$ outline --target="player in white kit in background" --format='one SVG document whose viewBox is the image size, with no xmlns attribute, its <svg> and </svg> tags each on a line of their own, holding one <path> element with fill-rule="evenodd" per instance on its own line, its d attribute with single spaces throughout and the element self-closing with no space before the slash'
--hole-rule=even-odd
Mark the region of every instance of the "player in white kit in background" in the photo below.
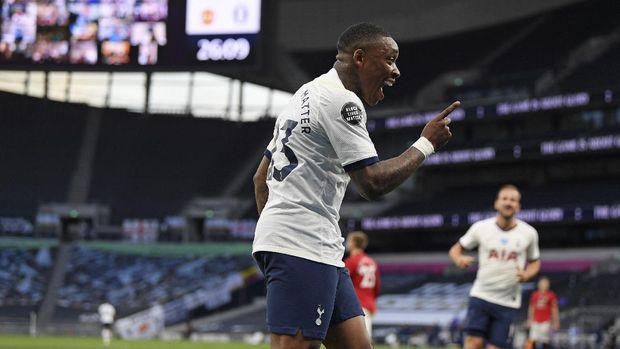
<svg viewBox="0 0 620 349">
<path fill-rule="evenodd" d="M 449 255 L 458 268 L 466 269 L 474 262 L 474 258 L 465 254 L 465 250 L 478 248 L 478 269 L 475 281 L 471 290 L 468 311 L 464 326 L 465 334 L 464 349 L 480 349 L 486 341 L 488 349 L 509 347 L 510 328 L 517 311 L 521 305 L 521 284 L 535 276 L 540 268 L 538 240 L 538 233 L 533 227 L 515 217 L 520 208 L 521 195 L 514 185 L 504 185 L 499 190 L 494 206 L 497 213 L 495 217 L 476 222 L 469 229 L 450 250 Z"/>
<path fill-rule="evenodd" d="M 114 306 L 106 302 L 102 304 L 98 307 L 98 311 L 100 319 L 102 326 L 101 335 L 104 346 L 109 346 L 111 341 L 112 335 L 112 326 L 114 322 L 114 318 L 116 313 Z"/>
</svg>

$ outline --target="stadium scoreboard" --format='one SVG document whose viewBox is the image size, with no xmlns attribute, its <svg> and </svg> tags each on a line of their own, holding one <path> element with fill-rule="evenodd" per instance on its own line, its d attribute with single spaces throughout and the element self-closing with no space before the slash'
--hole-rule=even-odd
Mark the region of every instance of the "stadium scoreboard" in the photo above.
<svg viewBox="0 0 620 349">
<path fill-rule="evenodd" d="M 194 70 L 233 67 L 252 67 L 257 64 L 260 49 L 262 8 L 262 0 L 238 0 L 232 1 L 210 0 L 5 0 L 1 2 L 0 69 L 79 70 L 109 70 L 123 68 L 127 70 Z"/>
<path fill-rule="evenodd" d="M 242 61 L 247 60 L 253 55 L 257 36 L 260 31 L 260 0 L 229 1 L 211 0 L 188 0 L 186 12 L 186 33 L 188 37 L 188 43 L 193 49 L 194 54 L 192 57 L 198 61 Z"/>
</svg>

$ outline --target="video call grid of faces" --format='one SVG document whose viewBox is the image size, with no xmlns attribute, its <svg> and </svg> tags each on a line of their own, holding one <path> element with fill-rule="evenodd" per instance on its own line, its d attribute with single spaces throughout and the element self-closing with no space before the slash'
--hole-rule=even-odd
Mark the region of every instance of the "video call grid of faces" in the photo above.
<svg viewBox="0 0 620 349">
<path fill-rule="evenodd" d="M 166 45 L 166 21 L 168 13 L 168 0 L 2 0 L 1 17 L 0 60 L 29 63 L 74 64 L 92 65 L 100 63 L 106 65 L 124 65 L 129 64 L 152 65 L 157 63 L 159 47 Z"/>
</svg>

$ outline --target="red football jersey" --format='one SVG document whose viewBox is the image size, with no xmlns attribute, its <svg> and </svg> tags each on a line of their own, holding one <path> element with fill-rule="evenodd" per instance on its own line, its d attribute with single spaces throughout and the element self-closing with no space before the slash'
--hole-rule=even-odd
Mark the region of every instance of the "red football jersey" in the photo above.
<svg viewBox="0 0 620 349">
<path fill-rule="evenodd" d="M 546 322 L 551 320 L 552 311 L 552 307 L 557 304 L 557 299 L 556 294 L 552 291 L 547 291 L 543 293 L 539 291 L 532 292 L 530 299 L 530 305 L 534 307 L 534 322 Z"/>
<path fill-rule="evenodd" d="M 363 252 L 354 256 L 348 257 L 344 262 L 350 274 L 354 288 L 363 308 L 374 314 L 376 310 L 376 298 L 378 295 L 380 288 L 380 274 L 378 266 L 374 260 Z"/>
</svg>

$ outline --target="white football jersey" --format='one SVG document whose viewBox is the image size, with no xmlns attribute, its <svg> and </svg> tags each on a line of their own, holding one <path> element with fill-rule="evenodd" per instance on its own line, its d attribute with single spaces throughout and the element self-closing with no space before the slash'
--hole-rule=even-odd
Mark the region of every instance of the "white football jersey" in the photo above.
<svg viewBox="0 0 620 349">
<path fill-rule="evenodd" d="M 512 308 L 519 308 L 521 304 L 521 285 L 518 281 L 516 275 L 518 268 L 523 269 L 528 261 L 533 261 L 539 259 L 540 255 L 538 244 L 538 235 L 537 230 L 522 220 L 517 220 L 517 225 L 506 232 L 497 226 L 495 217 L 474 223 L 459 242 L 465 249 L 472 249 L 478 246 L 478 269 L 476 279 L 469 295 L 493 303 Z"/>
<path fill-rule="evenodd" d="M 275 124 L 273 137 L 264 155 L 271 160 L 267 176 L 267 183 L 269 190 L 268 200 L 257 223 L 252 252 L 267 251 L 291 255 L 326 264 L 343 267 L 344 241 L 338 224 L 340 207 L 350 178 L 346 172 L 364 167 L 379 161 L 377 153 L 366 128 L 366 112 L 358 96 L 344 87 L 335 69 L 302 86 L 293 96 L 287 106 L 279 115 Z"/>
<path fill-rule="evenodd" d="M 106 324 L 112 324 L 114 321 L 115 314 L 116 312 L 114 306 L 108 303 L 103 303 L 98 307 L 98 311 L 100 318 L 101 323 Z"/>
</svg>

